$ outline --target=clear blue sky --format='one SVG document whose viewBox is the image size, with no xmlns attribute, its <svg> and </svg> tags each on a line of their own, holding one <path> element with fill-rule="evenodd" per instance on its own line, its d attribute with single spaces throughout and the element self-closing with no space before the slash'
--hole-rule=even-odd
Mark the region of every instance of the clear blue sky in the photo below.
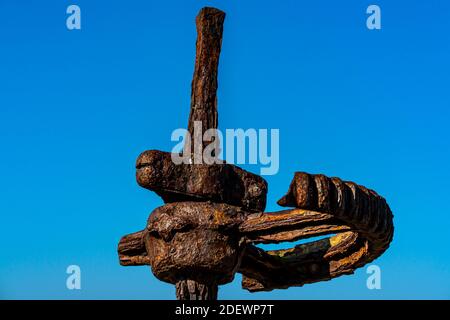
<svg viewBox="0 0 450 320">
<path fill-rule="evenodd" d="M 206 5 L 216 6 L 227 12 L 219 77 L 219 100 L 220 128 L 280 128 L 280 173 L 266 178 L 269 184 L 268 210 L 279 210 L 275 202 L 287 189 L 294 171 L 321 173 L 354 181 L 376 190 L 387 199 L 395 216 L 395 237 L 390 249 L 375 262 L 382 270 L 382 290 L 367 290 L 365 269 L 333 281 L 265 293 L 250 294 L 240 288 L 240 276 L 231 284 L 221 287 L 219 298 L 336 299 L 450 298 L 450 255 L 448 236 L 450 221 L 449 183 L 450 143 L 450 3 L 446 1 L 235 1 L 143 1 L 24 1 L 2 0 L 0 4 L 0 175 L 1 179 L 0 194 L 0 298 L 129 299 L 174 298 L 174 287 L 157 280 L 147 267 L 120 267 L 115 249 L 122 235 L 142 229 L 149 213 L 162 203 L 158 196 L 136 185 L 134 163 L 139 153 L 147 149 L 171 150 L 170 134 L 175 128 L 185 127 L 189 111 L 190 85 L 193 70 L 196 34 L 194 20 L 199 9 Z M 82 31 L 68 31 L 65 25 L 66 7 L 77 3 L 82 9 Z M 382 10 L 382 30 L 370 32 L 365 25 L 367 5 L 379 4 Z M 82 271 L 82 291 L 66 290 L 66 266 L 78 264 Z"/>
</svg>

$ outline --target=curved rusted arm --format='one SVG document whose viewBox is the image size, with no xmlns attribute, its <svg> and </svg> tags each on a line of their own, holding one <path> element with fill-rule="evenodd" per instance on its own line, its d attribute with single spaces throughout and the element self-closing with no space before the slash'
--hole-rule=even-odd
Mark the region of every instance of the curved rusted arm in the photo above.
<svg viewBox="0 0 450 320">
<path fill-rule="evenodd" d="M 344 182 L 337 178 L 329 178 L 323 175 L 311 175 L 304 173 L 296 173 L 288 192 L 279 202 L 280 205 L 298 207 L 298 209 L 252 215 L 241 225 L 240 231 L 249 241 L 238 272 L 243 274 L 243 287 L 250 291 L 265 291 L 303 285 L 309 283 L 326 280 L 345 274 L 351 274 L 356 269 L 380 256 L 388 247 L 393 235 L 393 215 L 385 200 L 373 191 L 350 182 Z M 316 236 L 336 233 L 333 237 L 299 245 L 292 249 L 265 251 L 252 245 L 259 243 L 275 243 L 300 240 Z"/>
</svg>

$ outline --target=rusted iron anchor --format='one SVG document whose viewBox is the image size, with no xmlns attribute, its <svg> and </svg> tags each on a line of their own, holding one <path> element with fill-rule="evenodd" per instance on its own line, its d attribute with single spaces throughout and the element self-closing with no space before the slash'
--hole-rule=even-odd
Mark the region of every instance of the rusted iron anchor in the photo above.
<svg viewBox="0 0 450 320">
<path fill-rule="evenodd" d="M 120 264 L 125 266 L 150 265 L 155 276 L 159 279 L 176 285 L 176 297 L 180 299 L 201 300 L 217 300 L 218 286 L 232 281 L 236 272 L 243 274 L 242 287 L 252 292 L 286 288 L 330 279 L 347 274 L 380 256 L 388 248 L 393 236 L 393 215 L 385 200 L 374 191 L 354 183 L 319 175 L 296 172 L 287 194 L 278 201 L 278 205 L 294 208 L 272 213 L 264 212 L 268 185 L 263 178 L 231 164 L 173 164 L 170 153 L 154 150 L 144 151 L 138 158 L 136 165 L 136 177 L 139 185 L 155 192 L 164 200 L 165 204 L 152 212 L 144 230 L 125 236 L 120 240 L 118 248 Z M 216 8 L 203 8 L 197 16 L 197 35 L 195 69 L 192 84 L 191 109 L 188 125 L 189 134 L 194 134 L 194 121 L 201 121 L 203 130 L 217 129 L 218 123 L 217 102 L 217 75 L 225 14 Z M 284 250 L 264 251 L 254 245 L 261 243 L 275 243 L 293 241 L 328 234 L 336 234 L 328 238 L 303 244 Z M 186 150 L 186 145 L 184 151 L 202 152 L 204 150 Z"/>
</svg>

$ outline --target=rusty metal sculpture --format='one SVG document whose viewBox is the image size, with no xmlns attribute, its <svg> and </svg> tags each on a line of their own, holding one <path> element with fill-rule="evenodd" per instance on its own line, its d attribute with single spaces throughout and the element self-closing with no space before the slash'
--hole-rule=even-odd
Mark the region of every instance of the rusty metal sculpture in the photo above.
<svg viewBox="0 0 450 320">
<path fill-rule="evenodd" d="M 252 292 L 286 288 L 331 279 L 351 272 L 380 256 L 388 247 L 393 235 L 393 216 L 385 200 L 374 191 L 359 185 L 336 178 L 297 172 L 286 195 L 278 201 L 279 205 L 293 209 L 270 213 L 264 211 L 266 203 L 267 183 L 263 178 L 230 164 L 173 164 L 170 153 L 153 150 L 143 152 L 138 158 L 136 165 L 136 177 L 139 185 L 155 192 L 164 200 L 165 205 L 154 210 L 151 214 L 144 230 L 123 237 L 119 243 L 118 250 L 121 266 L 150 265 L 155 276 L 159 279 L 176 285 L 176 295 L 178 299 L 205 300 L 217 299 L 218 286 L 232 281 L 236 272 L 243 274 L 242 287 Z M 201 121 L 203 130 L 216 129 L 218 125 L 217 102 L 216 98 L 218 66 L 225 13 L 215 8 L 203 8 L 197 17 L 196 23 L 198 32 L 188 131 L 193 134 L 193 121 Z M 291 249 L 267 251 L 258 248 L 254 244 L 290 242 L 326 234 L 336 234 L 328 238 L 299 245 Z"/>
</svg>

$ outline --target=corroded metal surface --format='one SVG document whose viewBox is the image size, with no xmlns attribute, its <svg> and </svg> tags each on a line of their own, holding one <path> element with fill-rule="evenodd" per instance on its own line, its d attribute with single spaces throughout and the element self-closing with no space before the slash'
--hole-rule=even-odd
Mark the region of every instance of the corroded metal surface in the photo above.
<svg viewBox="0 0 450 320">
<path fill-rule="evenodd" d="M 188 164 L 176 164 L 171 160 L 171 153 L 154 150 L 144 151 L 138 158 L 136 165 L 136 178 L 139 185 L 155 192 L 167 203 L 183 201 L 211 201 L 240 206 L 250 211 L 264 211 L 266 203 L 267 182 L 261 177 L 230 164 L 198 164 L 194 165 Z"/>
<path fill-rule="evenodd" d="M 264 212 L 268 185 L 263 178 L 230 164 L 174 164 L 169 153 L 150 149 L 139 156 L 136 163 L 136 178 L 139 185 L 157 193 L 166 203 L 151 213 L 144 230 L 124 236 L 119 242 L 118 249 L 120 264 L 124 266 L 149 265 L 157 278 L 175 285 L 177 299 L 206 300 L 216 299 L 219 285 L 233 281 L 236 271 L 243 274 L 242 287 L 250 291 L 265 291 L 327 280 L 349 273 L 375 259 L 387 249 L 393 237 L 393 215 L 385 200 L 374 191 L 353 183 L 334 178 L 300 172 L 295 173 L 287 194 L 278 201 L 279 205 L 292 208 L 276 212 Z M 192 138 L 192 145 L 185 145 L 183 153 L 200 154 L 206 146 L 202 142 L 199 149 L 192 149 L 194 142 L 202 138 L 194 135 L 193 122 L 200 121 L 202 125 L 201 135 L 206 129 L 217 129 L 217 73 L 225 13 L 213 8 L 203 8 L 197 18 L 197 49 L 188 128 Z M 322 235 L 332 235 L 327 238 L 298 245 L 290 249 L 265 251 L 255 245 L 263 243 L 290 242 Z"/>
<path fill-rule="evenodd" d="M 181 300 L 216 300 L 218 292 L 218 286 L 215 284 L 204 284 L 191 280 L 183 280 L 176 283 L 176 296 Z"/>
<path fill-rule="evenodd" d="M 194 72 L 191 91 L 191 105 L 188 126 L 188 131 L 193 140 L 202 141 L 203 149 L 209 143 L 200 139 L 203 137 L 194 135 L 194 121 L 201 121 L 203 132 L 197 132 L 201 135 L 208 129 L 218 129 L 218 114 L 217 109 L 218 67 L 222 41 L 223 29 L 223 25 L 225 17 L 225 13 L 215 8 L 206 7 L 201 10 L 196 19 L 197 36 L 196 45 L 196 55 Z M 203 150 L 193 150 L 194 146 L 193 143 L 191 146 L 185 145 L 185 151 L 191 151 L 191 153 L 200 152 Z"/>
<path fill-rule="evenodd" d="M 253 214 L 240 226 L 240 230 L 251 243 L 276 243 L 284 241 L 294 241 L 322 235 L 337 234 L 332 237 L 300 245 L 288 250 L 277 250 L 266 252 L 249 244 L 239 270 L 243 275 L 243 287 L 251 291 L 256 291 L 286 288 L 329 279 L 346 274 L 351 274 L 356 269 L 380 256 L 388 247 L 393 235 L 393 215 L 385 200 L 374 191 L 351 182 L 344 182 L 337 178 L 329 178 L 323 175 L 313 175 L 299 172 L 295 175 L 288 192 L 278 203 L 285 206 L 294 206 L 298 209 L 272 213 Z"/>
</svg>

